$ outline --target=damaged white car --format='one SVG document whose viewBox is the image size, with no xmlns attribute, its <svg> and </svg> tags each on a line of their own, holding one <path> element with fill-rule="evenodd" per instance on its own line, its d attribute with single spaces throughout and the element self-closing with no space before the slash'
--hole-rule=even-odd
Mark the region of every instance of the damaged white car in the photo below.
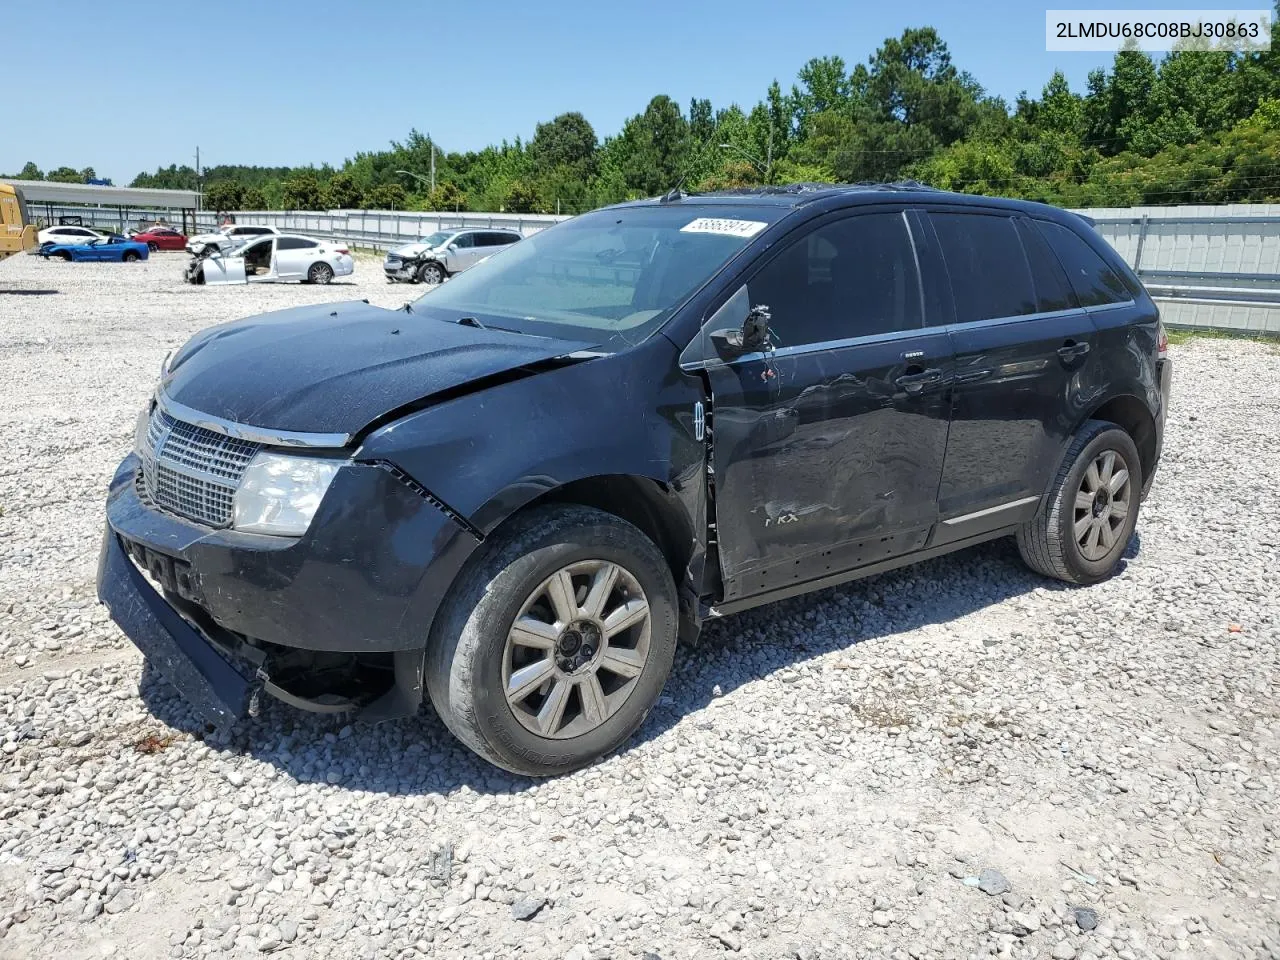
<svg viewBox="0 0 1280 960">
<path fill-rule="evenodd" d="M 298 235 L 271 235 L 256 239 L 225 253 L 211 248 L 191 261 L 186 268 L 186 281 L 196 284 L 240 284 L 260 282 L 301 282 L 327 284 L 336 277 L 350 276 L 354 270 L 354 262 L 347 244 Z"/>
</svg>

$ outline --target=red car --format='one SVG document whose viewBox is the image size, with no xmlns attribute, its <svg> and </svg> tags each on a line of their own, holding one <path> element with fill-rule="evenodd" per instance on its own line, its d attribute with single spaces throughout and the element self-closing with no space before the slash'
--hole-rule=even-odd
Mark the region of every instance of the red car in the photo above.
<svg viewBox="0 0 1280 960">
<path fill-rule="evenodd" d="M 184 250 L 187 242 L 187 237 L 179 231 L 171 227 L 157 225 L 131 237 L 134 241 L 146 243 L 151 251 L 162 250 Z"/>
</svg>

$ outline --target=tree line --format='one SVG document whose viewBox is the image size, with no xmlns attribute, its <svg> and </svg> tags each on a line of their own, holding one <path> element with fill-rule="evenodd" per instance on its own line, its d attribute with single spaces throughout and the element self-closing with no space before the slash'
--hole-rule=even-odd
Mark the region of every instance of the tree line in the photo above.
<svg viewBox="0 0 1280 960">
<path fill-rule="evenodd" d="M 445 150 L 416 129 L 384 150 L 358 153 L 339 167 L 214 166 L 202 172 L 206 207 L 218 209 L 407 209 L 571 213 L 679 187 L 699 191 L 791 182 L 878 182 L 912 178 L 944 189 L 1027 198 L 1073 207 L 1280 200 L 1280 28 L 1276 22 L 1270 51 L 1230 52 L 1183 48 L 1158 60 L 1134 49 L 1118 52 L 1111 67 L 1090 72 L 1085 91 L 1073 91 L 1061 73 L 1054 73 L 1035 97 L 1024 92 L 1011 104 L 986 92 L 973 75 L 954 64 L 944 40 L 930 27 L 907 29 L 850 69 L 839 55 L 815 58 L 802 66 L 788 92 L 775 80 L 750 110 L 694 98 L 686 109 L 666 95 L 657 95 L 617 133 L 602 140 L 581 113 L 569 111 L 537 125 L 533 137 L 464 152 Z M 196 170 L 173 164 L 135 177 L 133 186 L 195 189 Z M 434 152 L 435 187 L 428 184 Z"/>
</svg>

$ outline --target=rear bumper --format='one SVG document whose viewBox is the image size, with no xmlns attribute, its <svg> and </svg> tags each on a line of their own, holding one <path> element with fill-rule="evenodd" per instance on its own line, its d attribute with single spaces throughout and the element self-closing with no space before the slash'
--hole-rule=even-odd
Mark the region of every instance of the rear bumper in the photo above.
<svg viewBox="0 0 1280 960">
<path fill-rule="evenodd" d="M 1144 479 L 1142 494 L 1144 501 L 1150 490 L 1162 455 L 1167 415 L 1171 394 L 1172 361 L 1167 358 L 1157 361 L 1157 373 L 1159 382 L 1160 398 L 1159 411 L 1155 424 L 1156 446 L 1155 466 Z"/>
</svg>

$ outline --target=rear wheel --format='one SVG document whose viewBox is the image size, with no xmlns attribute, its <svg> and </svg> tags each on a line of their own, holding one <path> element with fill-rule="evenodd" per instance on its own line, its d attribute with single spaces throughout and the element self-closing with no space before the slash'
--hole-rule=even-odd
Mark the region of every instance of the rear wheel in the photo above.
<svg viewBox="0 0 1280 960">
<path fill-rule="evenodd" d="M 58 254 L 63 260 L 67 262 L 72 262 L 73 258 L 72 254 L 68 251 L 63 251 Z"/>
<path fill-rule="evenodd" d="M 155 241 L 148 241 L 147 244 L 150 253 L 154 253 L 158 251 L 159 247 Z"/>
<path fill-rule="evenodd" d="M 427 688 L 434 706 L 450 730 L 478 755 L 512 772 L 534 776 L 558 774 L 584 766 L 616 749 L 638 729 L 665 683 L 674 655 L 677 626 L 676 592 L 668 565 L 657 547 L 634 526 L 610 514 L 581 506 L 548 506 L 532 510 L 489 539 L 479 555 L 465 568 L 435 621 L 426 660 Z"/>
<path fill-rule="evenodd" d="M 327 284 L 331 282 L 334 277 L 334 273 L 333 269 L 329 264 L 321 262 L 313 264 L 307 273 L 307 278 L 310 283 L 323 284 Z"/>
<path fill-rule="evenodd" d="M 418 271 L 417 278 L 419 282 L 428 285 L 437 285 L 445 280 L 445 272 L 443 268 L 439 263 L 433 262 L 429 262 L 422 265 Z"/>
<path fill-rule="evenodd" d="M 135 251 L 129 250 L 131 251 L 125 251 L 122 255 L 123 262 L 130 263 L 135 262 L 139 260 L 139 254 Z"/>
<path fill-rule="evenodd" d="M 1025 563 L 1041 574 L 1077 584 L 1097 583 L 1113 574 L 1136 527 L 1142 481 L 1141 461 L 1131 436 L 1113 423 L 1090 420 L 1078 433 L 1069 448 L 1040 512 L 1017 532 L 1017 543 Z"/>
</svg>

